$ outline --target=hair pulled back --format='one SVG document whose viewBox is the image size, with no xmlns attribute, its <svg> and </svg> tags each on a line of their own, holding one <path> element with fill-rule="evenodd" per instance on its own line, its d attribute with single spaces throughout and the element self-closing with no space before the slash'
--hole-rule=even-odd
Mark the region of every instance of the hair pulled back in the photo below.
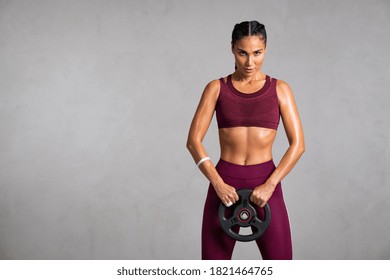
<svg viewBox="0 0 390 280">
<path fill-rule="evenodd" d="M 265 28 L 265 26 L 257 21 L 244 21 L 235 25 L 232 34 L 232 45 L 233 45 L 238 41 L 244 37 L 249 36 L 259 36 L 263 40 L 265 45 L 266 45 L 267 41 L 267 36 Z"/>
</svg>

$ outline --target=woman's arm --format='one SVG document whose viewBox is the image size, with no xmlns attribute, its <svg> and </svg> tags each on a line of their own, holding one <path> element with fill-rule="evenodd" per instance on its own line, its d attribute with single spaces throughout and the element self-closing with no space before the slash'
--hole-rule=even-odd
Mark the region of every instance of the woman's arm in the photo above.
<svg viewBox="0 0 390 280">
<path fill-rule="evenodd" d="M 277 185 L 293 168 L 305 150 L 304 135 L 298 111 L 292 91 L 288 84 L 278 79 L 276 89 L 278 97 L 281 116 L 289 143 L 289 147 L 276 168 L 266 182 L 266 183 L 256 188 L 253 193 L 251 199 L 254 203 L 263 207 L 271 196 Z"/>
<path fill-rule="evenodd" d="M 205 88 L 198 106 L 191 124 L 186 145 L 193 158 L 196 163 L 203 158 L 208 156 L 206 151 L 202 143 L 212 119 L 219 94 L 220 88 L 220 84 L 218 80 L 214 80 L 208 84 Z M 224 183 L 223 179 L 220 176 L 211 161 L 208 160 L 203 162 L 199 167 L 202 172 L 207 178 L 216 191 L 219 197 L 223 203 L 227 204 L 230 202 L 235 203 L 239 198 L 234 188 Z"/>
</svg>

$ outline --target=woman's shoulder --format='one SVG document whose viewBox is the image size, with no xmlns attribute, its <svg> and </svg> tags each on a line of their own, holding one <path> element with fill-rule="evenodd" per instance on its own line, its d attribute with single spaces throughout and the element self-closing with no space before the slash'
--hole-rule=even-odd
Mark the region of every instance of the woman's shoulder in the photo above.
<svg viewBox="0 0 390 280">
<path fill-rule="evenodd" d="M 218 79 L 216 79 L 209 81 L 207 85 L 205 86 L 208 87 L 209 87 L 213 88 L 221 86 L 220 85 L 220 81 L 222 78 Z"/>
<path fill-rule="evenodd" d="M 230 74 L 228 76 L 217 78 L 213 80 L 212 80 L 206 85 L 206 89 L 214 91 L 219 93 L 221 85 L 221 83 L 225 83 L 226 85 L 227 79 Z"/>
<path fill-rule="evenodd" d="M 220 85 L 220 81 L 219 79 L 216 79 L 209 81 L 206 86 L 207 91 L 208 90 L 212 90 L 213 91 L 218 90 L 219 92 Z"/>
<path fill-rule="evenodd" d="M 283 92 L 287 90 L 291 90 L 289 84 L 284 80 L 280 79 L 276 79 L 276 87 L 277 91 L 279 91 Z"/>
<path fill-rule="evenodd" d="M 205 87 L 204 92 L 203 94 L 207 96 L 212 96 L 215 98 L 217 98 L 219 96 L 220 88 L 220 79 L 216 79 L 209 81 Z"/>
<path fill-rule="evenodd" d="M 276 92 L 278 96 L 279 99 L 288 99 L 292 97 L 293 95 L 293 93 L 290 86 L 286 81 L 279 79 L 276 82 Z"/>
</svg>

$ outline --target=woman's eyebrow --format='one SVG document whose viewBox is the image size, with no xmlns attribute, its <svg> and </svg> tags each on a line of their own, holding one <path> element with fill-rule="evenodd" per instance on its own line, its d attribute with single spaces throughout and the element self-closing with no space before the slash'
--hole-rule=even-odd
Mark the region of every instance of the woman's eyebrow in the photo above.
<svg viewBox="0 0 390 280">
<path fill-rule="evenodd" d="M 238 51 L 247 53 L 247 51 L 239 48 L 237 48 Z M 263 48 L 253 51 L 254 53 L 257 52 L 263 51 Z"/>
</svg>

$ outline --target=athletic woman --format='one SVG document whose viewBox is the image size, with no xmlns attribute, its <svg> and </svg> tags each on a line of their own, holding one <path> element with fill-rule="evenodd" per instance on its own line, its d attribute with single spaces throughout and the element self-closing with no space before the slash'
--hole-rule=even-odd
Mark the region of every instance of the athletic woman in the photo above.
<svg viewBox="0 0 390 280">
<path fill-rule="evenodd" d="M 261 217 L 261 209 L 267 202 L 271 209 L 272 217 L 270 225 L 264 234 L 256 242 L 263 259 L 271 260 L 280 259 L 292 259 L 292 245 L 289 221 L 281 187 L 281 181 L 293 168 L 305 150 L 304 137 L 300 119 L 292 91 L 286 82 L 267 76 L 261 69 L 266 51 L 267 37 L 264 25 L 256 21 L 246 21 L 235 25 L 232 35 L 231 48 L 236 64 L 235 71 L 226 77 L 212 81 L 205 87 L 190 127 L 187 143 L 187 147 L 197 165 L 210 182 L 204 209 L 202 229 L 202 259 L 231 259 L 235 241 L 223 231 L 219 223 L 218 210 L 221 200 L 228 208 L 239 200 L 236 189 L 253 189 L 250 200 L 257 206 L 258 213 Z M 202 143 L 213 116 L 215 110 L 218 125 L 221 155 L 216 167 L 211 161 Z M 273 164 L 272 148 L 276 135 L 280 118 L 282 122 L 290 145 L 277 166 Z"/>
</svg>

